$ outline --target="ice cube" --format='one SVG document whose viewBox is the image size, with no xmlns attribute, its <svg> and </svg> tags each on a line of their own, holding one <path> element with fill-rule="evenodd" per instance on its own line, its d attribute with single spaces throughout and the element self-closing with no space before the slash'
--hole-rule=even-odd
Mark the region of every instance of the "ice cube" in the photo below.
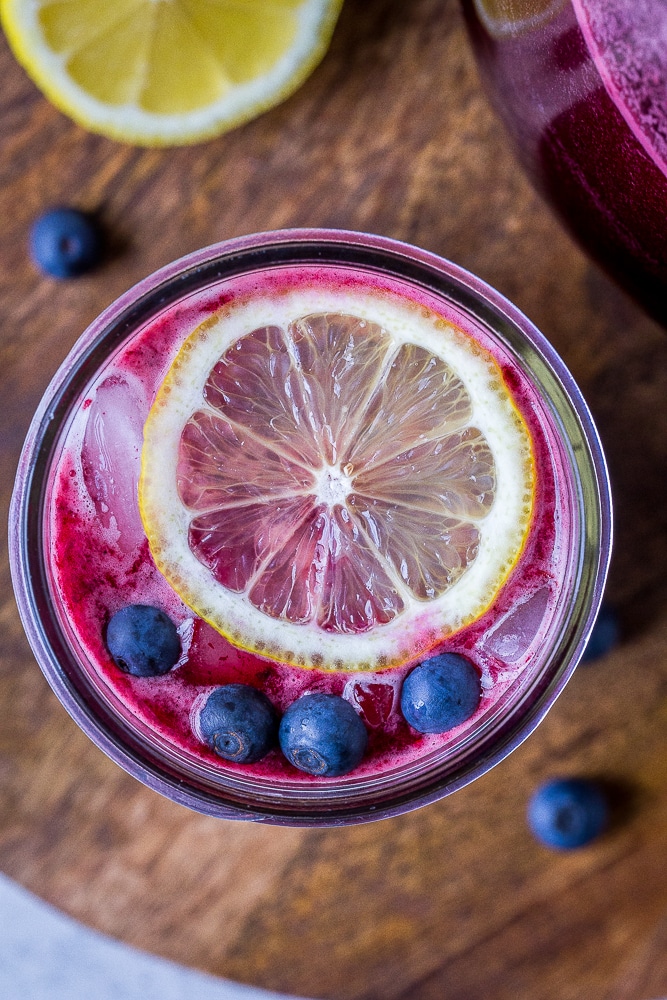
<svg viewBox="0 0 667 1000">
<path fill-rule="evenodd" d="M 531 646 L 539 631 L 546 614 L 550 598 L 550 591 L 548 587 L 544 587 L 530 595 L 523 603 L 512 608 L 485 636 L 481 644 L 484 650 L 497 656 L 505 662 L 514 663 L 521 659 Z"/>
<path fill-rule="evenodd" d="M 360 713 L 362 717 L 369 727 L 374 729 L 384 727 L 390 718 L 396 698 L 397 690 L 397 683 L 396 679 L 384 680 L 374 678 L 354 679 L 348 681 L 343 692 L 343 697 L 351 703 Z"/>
<path fill-rule="evenodd" d="M 144 422 L 146 409 L 141 388 L 123 377 L 111 376 L 99 385 L 88 411 L 81 456 L 82 468 L 85 485 L 102 525 L 114 533 L 116 544 L 126 553 L 136 548 L 145 537 L 139 513 L 137 496 Z"/>
</svg>

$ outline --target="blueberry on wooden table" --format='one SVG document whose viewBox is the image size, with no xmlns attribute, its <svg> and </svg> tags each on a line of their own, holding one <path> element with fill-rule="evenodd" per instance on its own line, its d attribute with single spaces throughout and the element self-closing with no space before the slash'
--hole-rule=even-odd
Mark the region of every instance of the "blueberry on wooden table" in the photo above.
<svg viewBox="0 0 667 1000">
<path fill-rule="evenodd" d="M 278 716 L 271 702 L 265 694 L 249 685 L 238 683 L 232 683 L 218 687 L 212 691 L 198 717 L 199 733 L 203 741 L 223 759 L 239 763 L 252 763 L 261 759 L 277 744 Z"/>
<path fill-rule="evenodd" d="M 161 609 L 151 606 L 138 604 L 125 606 L 111 617 L 106 630 L 106 645 L 115 663 L 122 671 L 138 677 L 151 677 L 165 674 L 175 665 L 181 654 L 180 638 L 173 622 Z"/>
<path fill-rule="evenodd" d="M 431 734 L 445 732 L 466 721 L 477 709 L 481 695 L 480 677 L 474 664 L 464 656 L 454 653 L 444 653 L 424 661 L 407 674 L 401 693 L 401 711 L 407 722 L 420 733 Z"/>
<path fill-rule="evenodd" d="M 367 745 L 368 735 L 364 724 L 352 706 L 346 700 L 336 695 L 316 692 L 303 696 L 289 706 L 282 718 L 279 730 L 280 746 L 287 759 L 299 769 L 312 775 L 330 777 L 340 776 L 351 771 L 361 762 Z"/>
<path fill-rule="evenodd" d="M 529 826 L 537 840 L 549 847 L 564 850 L 579 848 L 589 843 L 601 834 L 608 825 L 609 809 L 607 797 L 599 784 L 585 779 L 568 778 L 551 780 L 540 786 L 530 799 L 527 812 Z"/>
<path fill-rule="evenodd" d="M 582 663 L 587 663 L 599 659 L 609 652 L 618 644 L 620 636 L 620 628 L 616 612 L 607 604 L 603 603 L 601 607 L 582 656 Z"/>
<path fill-rule="evenodd" d="M 87 214 L 71 208 L 55 208 L 41 215 L 34 223 L 31 230 L 29 243 L 31 256 L 36 265 L 45 273 L 55 278 L 69 278 L 80 275 L 93 268 L 99 261 L 102 255 L 102 236 L 99 228 Z"/>
</svg>

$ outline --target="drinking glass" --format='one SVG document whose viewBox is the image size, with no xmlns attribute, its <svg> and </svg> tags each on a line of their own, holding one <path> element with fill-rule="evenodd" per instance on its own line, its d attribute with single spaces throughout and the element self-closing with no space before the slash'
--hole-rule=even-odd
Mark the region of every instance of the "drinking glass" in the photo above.
<svg viewBox="0 0 667 1000">
<path fill-rule="evenodd" d="M 10 515 L 11 567 L 19 611 L 38 664 L 67 711 L 100 749 L 137 779 L 174 800 L 211 816 L 301 826 L 340 825 L 387 817 L 429 803 L 460 788 L 498 763 L 533 731 L 563 689 L 583 651 L 599 606 L 610 556 L 611 504 L 605 461 L 591 416 L 573 379 L 549 343 L 520 311 L 484 282 L 454 264 L 422 250 L 378 236 L 332 230 L 290 230 L 246 236 L 197 251 L 146 278 L 112 304 L 84 332 L 52 380 L 32 421 L 19 466 Z M 153 680 L 109 672 L 76 617 L 78 607 L 92 609 L 101 598 L 91 582 L 92 566 L 83 543 L 68 550 L 72 591 L 68 608 L 56 579 L 59 539 L 69 529 L 66 496 L 70 477 L 88 491 L 95 518 L 110 520 L 114 502 L 120 544 L 136 545 L 156 586 L 168 587 L 147 556 L 135 496 L 123 478 L 123 462 L 141 448 L 141 415 L 113 372 L 119 358 L 131 359 L 139 339 L 154 352 L 156 366 L 167 366 L 183 338 L 240 283 L 251 283 L 285 271 L 298 274 L 321 273 L 390 288 L 487 344 L 509 381 L 522 387 L 541 446 L 535 514 L 544 530 L 536 534 L 542 576 L 525 572 L 506 584 L 511 596 L 482 615 L 468 634 L 481 657 L 499 668 L 499 696 L 450 737 L 413 739 L 408 748 L 373 749 L 363 767 L 337 778 L 318 778 L 289 769 L 276 756 L 255 767 L 229 764 L 175 736 L 176 690 L 183 699 L 182 666 L 160 680 L 162 696 L 152 704 L 146 690 Z M 368 721 L 368 705 L 400 681 L 400 672 L 345 676 L 335 681 Z M 211 639 L 238 668 L 273 670 L 270 661 L 237 651 L 217 634 Z M 119 436 L 90 475 L 81 472 L 90 443 L 111 433 Z M 319 672 L 276 666 L 302 687 L 330 682 Z M 106 429 L 94 421 L 103 420 L 100 393 L 116 408 Z M 184 715 L 195 711 L 198 691 L 189 684 Z M 376 748 L 382 744 L 381 724 L 370 742 Z M 189 620 L 181 634 L 199 625 Z M 144 692 L 140 708 L 135 690 Z"/>
</svg>

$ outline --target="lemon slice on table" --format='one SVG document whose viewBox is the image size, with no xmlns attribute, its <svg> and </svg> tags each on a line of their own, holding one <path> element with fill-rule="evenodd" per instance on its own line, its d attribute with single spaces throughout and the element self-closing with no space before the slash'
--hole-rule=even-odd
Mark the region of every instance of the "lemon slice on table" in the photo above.
<svg viewBox="0 0 667 1000">
<path fill-rule="evenodd" d="M 554 18 L 566 6 L 567 0 L 473 0 L 474 5 L 480 19 L 493 38 L 500 39 L 534 29 Z"/>
<path fill-rule="evenodd" d="M 84 127 L 122 141 L 143 145 L 177 145 L 204 140 L 246 121 L 283 100 L 302 83 L 325 53 L 343 0 L 68 0 L 0 0 L 2 23 L 15 56 L 53 104 Z"/>
<path fill-rule="evenodd" d="M 183 344 L 158 392 L 145 425 L 139 497 L 141 515 L 155 564 L 188 606 L 237 645 L 287 663 L 325 669 L 377 669 L 406 662 L 484 613 L 519 558 L 530 523 L 535 485 L 531 437 L 492 356 L 454 326 L 395 295 L 312 287 L 230 303 L 198 327 Z"/>
</svg>

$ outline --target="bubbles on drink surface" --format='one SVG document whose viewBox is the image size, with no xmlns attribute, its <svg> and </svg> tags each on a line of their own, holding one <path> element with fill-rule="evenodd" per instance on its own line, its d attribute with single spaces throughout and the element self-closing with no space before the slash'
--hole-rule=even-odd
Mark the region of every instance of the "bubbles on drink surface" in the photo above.
<svg viewBox="0 0 667 1000">
<path fill-rule="evenodd" d="M 624 115 L 648 152 L 663 171 L 667 171 L 667 27 L 667 5 L 660 0 L 581 0 L 574 0 L 573 5 L 602 77 Z"/>
</svg>

